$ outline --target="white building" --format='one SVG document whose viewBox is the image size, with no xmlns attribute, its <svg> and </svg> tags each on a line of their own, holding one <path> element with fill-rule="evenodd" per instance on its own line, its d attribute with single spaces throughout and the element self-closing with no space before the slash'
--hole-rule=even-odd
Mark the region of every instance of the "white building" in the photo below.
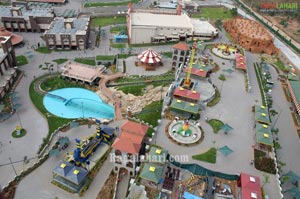
<svg viewBox="0 0 300 199">
<path fill-rule="evenodd" d="M 218 33 L 217 29 L 207 22 L 201 21 L 198 19 L 192 19 L 186 14 L 181 12 L 181 7 L 180 4 L 176 10 L 167 10 L 167 11 L 158 9 L 152 10 L 133 10 L 130 7 L 127 18 L 127 23 L 129 42 L 133 44 L 163 42 L 185 40 L 190 40 L 195 37 L 199 37 L 203 39 L 210 39 L 216 37 Z"/>
</svg>

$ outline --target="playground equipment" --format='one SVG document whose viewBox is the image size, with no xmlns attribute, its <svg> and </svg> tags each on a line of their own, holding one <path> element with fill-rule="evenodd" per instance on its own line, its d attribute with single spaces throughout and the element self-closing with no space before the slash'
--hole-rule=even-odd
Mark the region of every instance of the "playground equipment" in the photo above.
<svg viewBox="0 0 300 199">
<path fill-rule="evenodd" d="M 105 125 L 104 124 L 101 128 L 100 124 L 100 120 L 96 120 L 96 125 L 97 125 L 96 129 L 96 133 L 90 136 L 86 139 L 81 140 L 79 139 L 75 139 L 76 144 L 76 148 L 72 154 L 68 154 L 65 160 L 76 166 L 80 166 L 84 168 L 86 167 L 86 164 L 90 164 L 88 160 L 92 153 L 97 150 L 97 149 L 100 145 L 102 142 L 108 144 L 110 143 L 114 136 L 114 128 L 109 127 Z"/>
<path fill-rule="evenodd" d="M 194 59 L 196 48 L 197 44 L 196 46 L 196 42 L 193 44 L 191 56 L 190 57 L 187 75 L 185 81 L 184 79 L 183 87 L 186 88 L 190 88 L 191 82 L 190 76 L 192 71 Z"/>
</svg>

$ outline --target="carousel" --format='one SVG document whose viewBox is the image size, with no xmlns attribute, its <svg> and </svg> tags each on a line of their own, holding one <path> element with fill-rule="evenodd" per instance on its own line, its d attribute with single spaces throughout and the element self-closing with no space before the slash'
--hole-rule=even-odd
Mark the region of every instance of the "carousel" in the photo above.
<svg viewBox="0 0 300 199">
<path fill-rule="evenodd" d="M 11 41 L 13 45 L 16 45 L 22 42 L 23 41 L 23 37 L 19 35 L 17 35 L 13 33 L 8 31 L 3 27 L 0 26 L 0 36 L 4 36 L 7 37 L 5 36 L 9 37 L 9 36 L 11 37 Z"/>
<path fill-rule="evenodd" d="M 159 66 L 162 66 L 162 58 L 160 54 L 155 51 L 151 49 L 149 49 L 142 52 L 142 53 L 137 56 L 138 62 L 137 61 L 137 66 L 141 66 L 144 67 L 146 71 L 157 70 L 155 69 Z"/>
</svg>

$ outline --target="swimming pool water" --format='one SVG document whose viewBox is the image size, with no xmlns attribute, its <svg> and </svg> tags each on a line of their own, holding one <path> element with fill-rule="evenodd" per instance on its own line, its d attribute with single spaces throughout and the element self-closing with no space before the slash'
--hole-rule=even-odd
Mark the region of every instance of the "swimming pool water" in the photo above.
<svg viewBox="0 0 300 199">
<path fill-rule="evenodd" d="M 78 88 L 64 88 L 49 92 L 43 99 L 43 103 L 46 109 L 51 113 L 57 116 L 64 118 L 90 118 L 88 117 L 97 118 L 101 118 L 110 119 L 114 117 L 114 108 L 111 106 L 103 102 L 101 98 L 95 93 L 86 89 Z"/>
</svg>

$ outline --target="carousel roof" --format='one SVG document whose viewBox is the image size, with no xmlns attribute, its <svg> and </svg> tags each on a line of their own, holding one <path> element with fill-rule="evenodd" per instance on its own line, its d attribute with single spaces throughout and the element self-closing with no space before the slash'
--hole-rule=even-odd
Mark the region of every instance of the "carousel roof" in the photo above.
<svg viewBox="0 0 300 199">
<path fill-rule="evenodd" d="M 161 62 L 161 60 L 162 58 L 160 54 L 159 54 L 155 51 L 151 49 L 149 49 L 144 51 L 139 55 L 137 56 L 138 60 L 144 63 L 153 64 L 153 63 L 157 63 Z"/>
<path fill-rule="evenodd" d="M 19 35 L 17 35 L 11 32 L 7 31 L 4 27 L 0 27 L 0 36 L 11 36 L 11 41 L 13 45 L 19 44 L 19 43 L 23 41 L 23 37 Z"/>
</svg>

